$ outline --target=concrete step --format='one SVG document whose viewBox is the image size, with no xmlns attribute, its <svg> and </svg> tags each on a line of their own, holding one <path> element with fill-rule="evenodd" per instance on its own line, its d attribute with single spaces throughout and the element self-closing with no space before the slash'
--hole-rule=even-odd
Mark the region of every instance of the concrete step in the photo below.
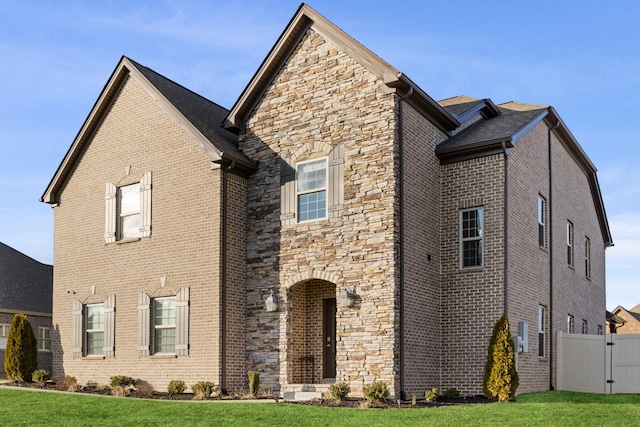
<svg viewBox="0 0 640 427">
<path fill-rule="evenodd" d="M 284 392 L 283 396 L 285 400 L 294 401 L 308 401 L 314 399 L 318 399 L 322 397 L 322 392 L 316 391 L 291 391 L 289 392 Z"/>
</svg>

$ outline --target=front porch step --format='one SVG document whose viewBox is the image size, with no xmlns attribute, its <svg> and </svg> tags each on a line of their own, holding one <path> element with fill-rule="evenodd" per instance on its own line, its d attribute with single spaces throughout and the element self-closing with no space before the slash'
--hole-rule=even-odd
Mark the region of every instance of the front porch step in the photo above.
<svg viewBox="0 0 640 427">
<path fill-rule="evenodd" d="M 321 398 L 323 393 L 320 391 L 290 391 L 282 393 L 285 400 L 294 401 L 308 401 L 313 399 L 317 399 Z"/>
</svg>

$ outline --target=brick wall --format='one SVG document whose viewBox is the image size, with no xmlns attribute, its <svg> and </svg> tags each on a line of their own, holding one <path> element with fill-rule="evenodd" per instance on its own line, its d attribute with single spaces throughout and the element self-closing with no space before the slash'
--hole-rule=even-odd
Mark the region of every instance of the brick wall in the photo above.
<svg viewBox="0 0 640 427">
<path fill-rule="evenodd" d="M 145 380 L 160 390 L 164 390 L 171 379 L 183 379 L 189 386 L 200 380 L 220 381 L 220 302 L 219 298 L 220 268 L 220 170 L 212 170 L 208 156 L 187 134 L 133 79 L 128 79 L 67 182 L 55 210 L 55 261 L 53 307 L 54 341 L 53 368 L 55 373 L 75 376 L 81 384 L 88 382 L 107 384 L 111 375 L 127 375 Z M 138 357 L 138 292 L 171 292 L 184 287 L 190 287 L 190 353 L 188 357 Z M 147 171 L 152 171 L 152 236 L 133 242 L 105 244 L 105 182 L 124 184 L 134 181 Z M 107 295 L 116 295 L 115 357 L 102 359 L 72 358 L 72 299 L 90 302 Z M 160 277 L 166 277 L 166 291 L 160 288 Z M 239 333 L 237 327 L 229 334 L 237 340 Z M 125 174 L 126 166 L 131 166 L 130 175 Z M 233 351 L 238 348 L 238 344 L 227 347 Z M 243 278 L 240 274 L 233 285 Z M 232 294 L 231 301 L 240 298 Z M 95 285 L 95 296 L 90 290 Z"/>
</svg>

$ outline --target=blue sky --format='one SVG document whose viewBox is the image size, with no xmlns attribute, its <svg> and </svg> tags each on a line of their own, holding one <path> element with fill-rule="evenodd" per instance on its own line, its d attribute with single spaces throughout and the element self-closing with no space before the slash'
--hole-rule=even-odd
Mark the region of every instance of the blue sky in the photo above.
<svg viewBox="0 0 640 427">
<path fill-rule="evenodd" d="M 640 2 L 632 1 L 490 1 L 338 1 L 318 0 L 308 4 L 409 77 L 436 100 L 461 95 L 491 98 L 496 104 L 513 100 L 554 106 L 599 170 L 598 175 L 615 244 L 607 253 L 607 308 L 640 304 L 640 261 L 640 175 L 638 146 L 640 99 Z M 53 263 L 53 209 L 38 201 L 122 54 L 230 109 L 300 4 L 294 1 L 103 1 L 99 2 L 0 0 L 0 199 L 0 241 L 42 262 Z"/>
</svg>

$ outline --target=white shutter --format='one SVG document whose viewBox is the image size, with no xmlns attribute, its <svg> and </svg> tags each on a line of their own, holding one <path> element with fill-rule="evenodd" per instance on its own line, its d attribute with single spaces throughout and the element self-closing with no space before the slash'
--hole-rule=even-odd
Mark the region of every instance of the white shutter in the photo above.
<svg viewBox="0 0 640 427">
<path fill-rule="evenodd" d="M 104 333 L 104 342 L 103 353 L 105 357 L 114 357 L 115 339 L 115 295 L 109 295 L 105 301 L 104 316 L 105 314 Z"/>
<path fill-rule="evenodd" d="M 111 183 L 106 183 L 105 204 L 105 243 L 112 243 L 116 241 L 116 195 L 117 189 L 115 184 Z"/>
<path fill-rule="evenodd" d="M 281 158 L 280 169 L 281 201 L 281 225 L 291 225 L 295 224 L 296 200 L 295 175 L 295 168 L 291 166 L 288 162 Z"/>
<path fill-rule="evenodd" d="M 152 187 L 151 178 L 152 176 L 150 171 L 144 174 L 140 182 L 140 237 L 149 237 L 151 234 L 151 195 Z"/>
<path fill-rule="evenodd" d="M 73 302 L 73 325 L 72 354 L 73 358 L 79 358 L 83 355 L 82 351 L 83 343 L 83 305 L 80 300 L 74 299 Z"/>
<path fill-rule="evenodd" d="M 344 145 L 341 144 L 333 149 L 329 156 L 328 173 L 329 177 L 328 188 L 328 217 L 340 217 L 342 213 L 344 201 Z"/>
<path fill-rule="evenodd" d="M 181 289 L 176 296 L 176 345 L 175 347 L 177 355 L 189 355 L 189 346 L 188 342 L 189 336 L 189 288 L 187 287 Z"/>
<path fill-rule="evenodd" d="M 139 320 L 138 325 L 139 334 L 138 341 L 138 356 L 148 356 L 150 353 L 150 296 L 143 292 L 139 292 L 139 296 L 138 315 Z"/>
</svg>

